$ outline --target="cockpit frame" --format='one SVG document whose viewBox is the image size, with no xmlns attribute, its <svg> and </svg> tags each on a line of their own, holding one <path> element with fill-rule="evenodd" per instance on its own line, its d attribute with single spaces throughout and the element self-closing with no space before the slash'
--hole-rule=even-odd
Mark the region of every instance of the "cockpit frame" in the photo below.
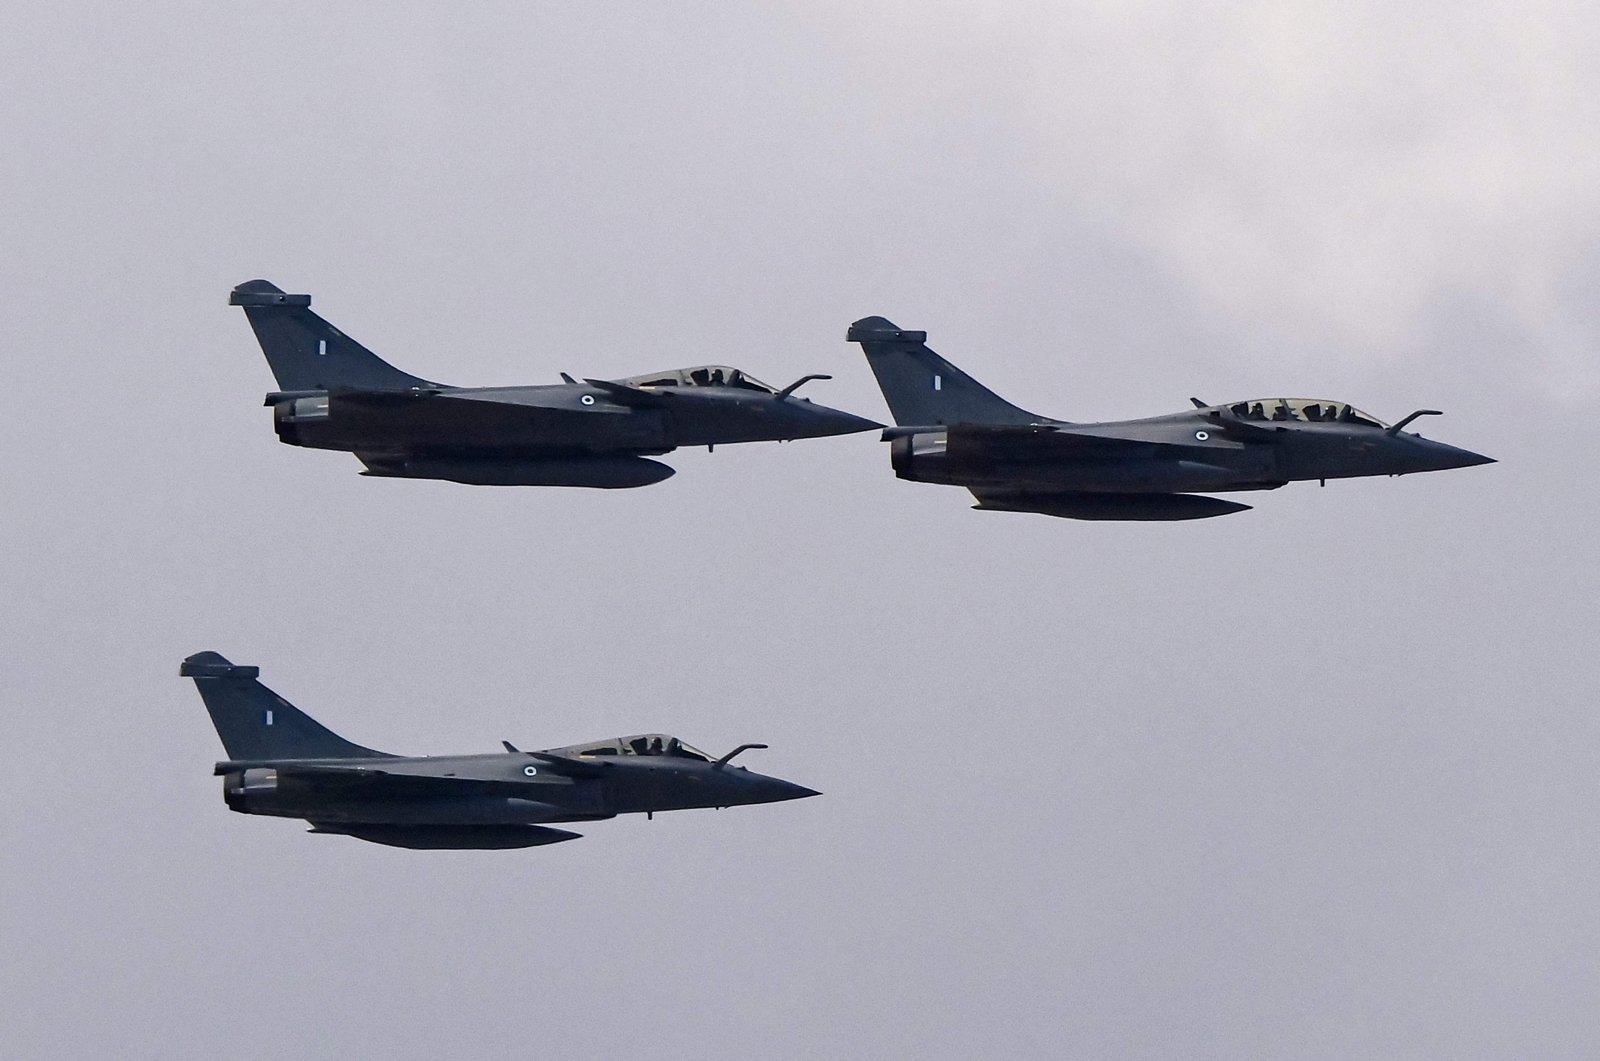
<svg viewBox="0 0 1600 1061">
<path fill-rule="evenodd" d="M 662 733 L 649 733 L 621 737 L 575 746 L 565 751 L 578 758 L 630 757 L 649 757 L 656 756 L 685 759 L 710 763 L 715 761 L 713 757 L 671 735 Z"/>
<path fill-rule="evenodd" d="M 1385 429 L 1388 425 L 1376 417 L 1355 408 L 1347 403 L 1323 399 L 1289 398 L 1269 398 L 1227 403 L 1216 408 L 1226 410 L 1243 421 L 1329 423 Z"/>
<path fill-rule="evenodd" d="M 618 381 L 628 385 L 641 388 L 692 387 L 726 387 L 754 391 L 767 394 L 777 394 L 776 389 L 734 367 L 725 365 L 702 365 L 643 374 Z"/>
</svg>

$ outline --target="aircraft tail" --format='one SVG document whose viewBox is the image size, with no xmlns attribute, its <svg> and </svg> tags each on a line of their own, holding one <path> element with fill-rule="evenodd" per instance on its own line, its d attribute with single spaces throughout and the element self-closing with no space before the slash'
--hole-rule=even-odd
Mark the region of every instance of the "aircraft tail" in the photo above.
<svg viewBox="0 0 1600 1061">
<path fill-rule="evenodd" d="M 1007 402 L 927 347 L 925 331 L 902 330 L 883 317 L 873 316 L 856 321 L 847 332 L 847 340 L 860 343 L 897 425 L 912 426 L 960 423 L 1017 425 L 1049 421 Z"/>
<path fill-rule="evenodd" d="M 236 286 L 231 294 L 230 305 L 242 306 L 282 391 L 312 391 L 339 388 L 400 390 L 441 386 L 397 369 L 310 310 L 311 295 L 286 293 L 268 281 L 257 279 Z"/>
<path fill-rule="evenodd" d="M 235 665 L 216 652 L 207 651 L 188 656 L 181 665 L 180 676 L 193 678 L 230 760 L 258 760 L 323 758 L 387 758 L 389 754 L 356 745 L 331 732 L 258 681 L 259 667 Z"/>
</svg>

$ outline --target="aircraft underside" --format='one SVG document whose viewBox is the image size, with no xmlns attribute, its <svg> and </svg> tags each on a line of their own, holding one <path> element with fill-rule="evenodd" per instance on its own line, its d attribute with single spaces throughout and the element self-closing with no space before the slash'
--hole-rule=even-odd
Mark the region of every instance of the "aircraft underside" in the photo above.
<svg viewBox="0 0 1600 1061">
<path fill-rule="evenodd" d="M 1043 492 L 998 491 L 973 488 L 972 492 L 978 503 L 972 507 L 980 510 L 1036 513 L 1064 518 L 1097 521 L 1176 521 L 1206 518 L 1248 510 L 1252 506 L 1224 499 L 1196 494 L 1172 493 Z M 1269 489 L 1273 486 L 1255 486 L 1250 489 Z"/>
<path fill-rule="evenodd" d="M 537 825 L 461 825 L 405 826 L 363 823 L 335 823 L 312 821 L 311 832 L 349 836 L 381 845 L 417 850 L 462 850 L 513 849 L 547 845 L 580 838 L 582 834 Z"/>
<path fill-rule="evenodd" d="M 612 489 L 635 488 L 659 483 L 675 474 L 674 467 L 637 455 L 531 455 L 464 452 L 384 455 L 356 452 L 367 468 L 362 474 L 375 477 L 443 480 L 474 485 L 513 486 L 561 486 Z"/>
</svg>

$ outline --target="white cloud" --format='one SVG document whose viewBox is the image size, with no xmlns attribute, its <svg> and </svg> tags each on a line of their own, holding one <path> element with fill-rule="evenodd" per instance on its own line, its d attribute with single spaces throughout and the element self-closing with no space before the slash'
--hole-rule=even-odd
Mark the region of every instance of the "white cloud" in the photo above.
<svg viewBox="0 0 1600 1061">
<path fill-rule="evenodd" d="M 1431 10 L 1372 4 L 1186 5 L 1103 3 L 1064 8 L 1042 4 L 1002 16 L 945 10 L 917 19 L 920 42 L 877 49 L 901 67 L 920 67 L 921 100 L 939 109 L 968 94 L 1001 97 L 985 111 L 1014 124 L 1039 182 L 1056 190 L 1065 209 L 1091 215 L 1117 238 L 1140 247 L 1221 318 L 1245 324 L 1270 344 L 1293 340 L 1371 358 L 1428 345 L 1439 301 L 1467 296 L 1492 303 L 1521 329 L 1541 371 L 1595 385 L 1589 365 L 1598 322 L 1575 305 L 1570 275 L 1594 255 L 1600 236 L 1600 72 L 1592 60 L 1600 35 L 1600 13 L 1570 5 L 1442 4 Z"/>
</svg>

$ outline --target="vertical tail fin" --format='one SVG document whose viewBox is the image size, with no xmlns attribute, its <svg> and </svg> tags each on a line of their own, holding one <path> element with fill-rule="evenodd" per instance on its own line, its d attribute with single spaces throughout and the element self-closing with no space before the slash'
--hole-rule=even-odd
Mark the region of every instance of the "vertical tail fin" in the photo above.
<svg viewBox="0 0 1600 1061">
<path fill-rule="evenodd" d="M 338 736 L 257 681 L 258 667 L 235 665 L 216 652 L 205 651 L 184 659 L 179 675 L 193 678 L 230 760 L 253 760 L 316 758 L 383 758 L 389 754 L 356 745 Z"/>
<path fill-rule="evenodd" d="M 404 373 L 346 335 L 309 309 L 311 295 L 286 293 L 268 281 L 257 279 L 238 285 L 231 294 L 230 305 L 242 306 L 278 383 L 283 391 L 327 390 L 333 388 L 388 389 L 434 388 L 441 385 Z"/>
<path fill-rule="evenodd" d="M 1049 421 L 1007 402 L 925 346 L 926 332 L 902 330 L 883 317 L 873 316 L 856 321 L 847 332 L 847 341 L 860 342 L 897 425 L 912 426 L 959 423 L 1016 425 Z"/>
</svg>

